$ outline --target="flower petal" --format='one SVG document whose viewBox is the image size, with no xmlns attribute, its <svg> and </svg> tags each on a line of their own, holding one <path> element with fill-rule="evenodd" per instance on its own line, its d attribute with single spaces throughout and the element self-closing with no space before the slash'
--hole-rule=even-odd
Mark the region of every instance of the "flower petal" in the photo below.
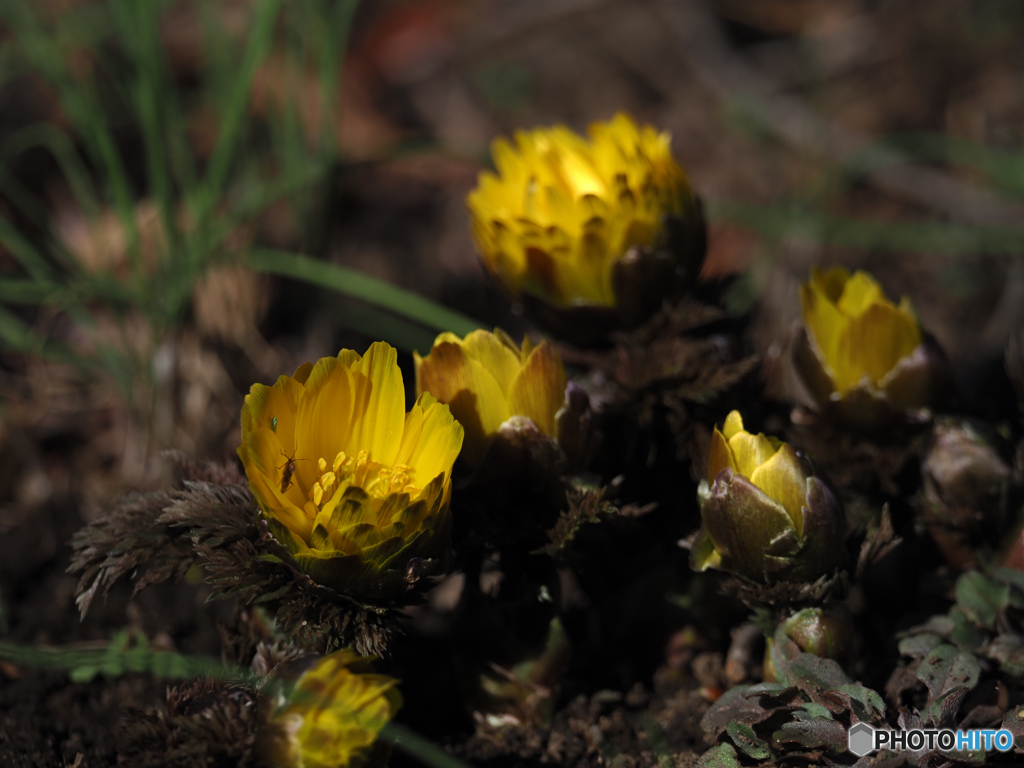
<svg viewBox="0 0 1024 768">
<path fill-rule="evenodd" d="M 517 347 L 510 348 L 498 334 L 496 329 L 495 333 L 479 330 L 469 333 L 461 343 L 464 351 L 469 358 L 479 363 L 496 381 L 502 392 L 508 392 L 516 375 L 520 368 L 520 364 Z"/>
<path fill-rule="evenodd" d="M 889 303 L 885 297 L 878 283 L 866 272 L 858 270 L 844 285 L 842 294 L 836 304 L 837 308 L 844 314 L 852 318 L 860 316 L 872 305 L 878 303 Z"/>
<path fill-rule="evenodd" d="M 508 410 L 511 415 L 527 416 L 544 433 L 552 436 L 556 434 L 555 418 L 558 411 L 564 404 L 567 379 L 562 360 L 546 340 L 536 347 L 531 353 L 526 363 L 518 373 L 509 392 Z"/>
<path fill-rule="evenodd" d="M 890 303 L 874 303 L 859 316 L 851 320 L 840 337 L 834 360 L 836 390 L 841 394 L 859 383 L 865 375 L 873 385 L 879 383 L 895 366 L 899 360 L 911 354 L 921 342 L 920 329 L 913 318 Z"/>
<path fill-rule="evenodd" d="M 393 464 L 400 447 L 405 419 L 405 391 L 401 371 L 397 363 L 397 350 L 383 342 L 376 342 L 370 346 L 365 355 L 350 367 L 354 387 L 352 411 L 357 415 L 350 430 L 346 451 L 350 454 L 356 454 L 361 450 L 367 450 L 371 458 L 386 465 Z"/>
<path fill-rule="evenodd" d="M 775 453 L 777 449 L 765 435 L 761 434 L 755 435 L 745 432 L 741 432 L 734 435 L 728 442 L 733 454 L 738 473 L 750 479 L 756 469 L 771 458 Z"/>
<path fill-rule="evenodd" d="M 509 416 L 506 395 L 495 379 L 482 365 L 468 357 L 461 343 L 445 341 L 435 345 L 428 357 L 419 360 L 417 366 L 417 389 L 421 392 L 429 392 L 434 398 L 448 404 L 451 412 L 465 430 L 465 456 L 473 464 L 472 457 L 481 457 L 490 437 Z"/>
<path fill-rule="evenodd" d="M 733 410 L 728 415 L 723 425 L 722 433 L 726 440 L 731 439 L 734 435 L 745 432 L 741 415 L 738 410 Z"/>
<path fill-rule="evenodd" d="M 440 403 L 429 393 L 423 393 L 408 414 L 403 439 L 396 462 L 413 467 L 416 484 L 421 488 L 440 474 L 447 480 L 450 476 L 451 467 L 463 446 L 464 428 L 453 416 L 448 406 Z"/>
<path fill-rule="evenodd" d="M 793 447 L 784 443 L 773 456 L 757 468 L 749 478 L 753 483 L 770 497 L 782 504 L 791 517 L 798 537 L 802 537 L 803 523 L 803 514 L 802 510 L 806 503 L 807 488 L 806 476 L 799 457 Z"/>
<path fill-rule="evenodd" d="M 708 463 L 707 479 L 709 483 L 713 483 L 719 472 L 727 467 L 738 473 L 738 469 L 735 463 L 732 452 L 722 432 L 715 428 L 712 435 Z"/>
<path fill-rule="evenodd" d="M 314 366 L 298 409 L 296 420 L 296 467 L 295 474 L 303 489 L 309 489 L 319 477 L 317 460 L 322 457 L 331 460 L 341 449 L 352 455 L 352 445 L 347 439 L 354 422 L 360 415 L 353 412 L 354 398 L 354 387 L 350 370 L 335 358 L 324 358 Z"/>
<path fill-rule="evenodd" d="M 848 321 L 846 317 L 841 313 L 820 286 L 820 280 L 816 281 L 812 276 L 812 281 L 800 287 L 800 295 L 804 324 L 810 335 L 812 343 L 818 350 L 820 358 L 825 362 L 828 373 L 834 380 L 835 374 L 833 370 L 840 337 Z"/>
</svg>

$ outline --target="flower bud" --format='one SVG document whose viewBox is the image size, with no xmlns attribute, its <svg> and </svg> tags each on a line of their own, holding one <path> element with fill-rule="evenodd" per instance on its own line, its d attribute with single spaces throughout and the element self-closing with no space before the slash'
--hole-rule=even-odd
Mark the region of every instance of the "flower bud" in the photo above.
<svg viewBox="0 0 1024 768">
<path fill-rule="evenodd" d="M 845 666 L 849 662 L 852 652 L 854 631 L 850 614 L 844 607 L 823 608 L 814 607 L 799 610 L 781 622 L 773 639 L 769 639 L 765 654 L 764 679 L 769 682 L 778 680 L 779 667 L 784 667 L 786 660 L 795 656 L 797 652 L 809 653 L 822 658 L 832 659 Z"/>
<path fill-rule="evenodd" d="M 589 140 L 563 126 L 516 133 L 513 143 L 500 137 L 491 148 L 498 174 L 484 172 L 468 200 L 474 241 L 487 269 L 542 324 L 559 337 L 582 345 L 602 340 L 612 330 L 635 327 L 658 309 L 666 298 L 685 289 L 698 275 L 706 247 L 703 217 L 683 170 L 671 156 L 669 135 L 650 126 L 639 127 L 622 112 L 606 123 L 595 123 L 589 127 Z"/>
<path fill-rule="evenodd" d="M 999 455 L 969 423 L 943 418 L 933 427 L 933 439 L 922 465 L 924 521 L 937 545 L 950 563 L 958 567 L 968 567 L 977 561 L 972 546 L 987 540 L 1001 529 L 1005 514 L 1011 471 Z"/>
<path fill-rule="evenodd" d="M 374 673 L 370 661 L 347 649 L 335 652 L 319 660 L 299 678 L 290 694 L 278 701 L 258 736 L 257 750 L 265 764 L 287 768 L 375 768 L 386 764 L 390 750 L 377 739 L 379 732 L 394 716 L 402 704 L 397 679 Z"/>
<path fill-rule="evenodd" d="M 698 486 L 702 526 L 691 552 L 691 566 L 696 570 L 721 569 L 757 583 L 808 582 L 846 566 L 847 557 L 844 545 L 845 519 L 837 499 L 790 445 L 762 434 L 754 435 L 744 431 L 740 412 L 734 411 L 728 415 L 722 431 L 714 430 L 708 464 L 708 476 Z"/>
<path fill-rule="evenodd" d="M 460 339 L 452 333 L 441 333 L 427 357 L 414 355 L 418 393 L 428 392 L 449 407 L 466 432 L 461 457 L 471 468 L 480 469 L 487 454 L 499 454 L 504 464 L 517 461 L 520 453 L 539 467 L 575 470 L 584 464 L 590 451 L 590 420 L 589 401 L 585 392 L 569 383 L 560 356 L 547 341 L 535 346 L 527 337 L 519 346 L 501 329 L 492 333 L 479 329 Z"/>
<path fill-rule="evenodd" d="M 800 288 L 804 326 L 797 335 L 793 351 L 795 368 L 803 383 L 823 414 L 857 430 L 871 432 L 890 427 L 894 421 L 921 421 L 942 398 L 948 385 L 949 377 L 945 359 L 933 340 L 922 333 L 908 298 L 904 296 L 897 307 L 886 297 L 873 277 L 861 270 L 851 275 L 843 267 L 835 267 L 824 273 L 813 267 L 809 282 Z"/>
</svg>

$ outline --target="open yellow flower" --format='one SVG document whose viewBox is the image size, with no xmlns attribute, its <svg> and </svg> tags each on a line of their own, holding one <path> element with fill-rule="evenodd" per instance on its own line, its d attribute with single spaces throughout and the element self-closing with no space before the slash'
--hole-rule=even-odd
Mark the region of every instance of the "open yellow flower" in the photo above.
<svg viewBox="0 0 1024 768">
<path fill-rule="evenodd" d="M 452 466 L 461 448 L 464 432 L 447 407 L 425 393 L 406 414 L 404 385 L 393 347 L 378 341 L 362 357 L 351 350 L 301 366 L 293 376 L 281 376 L 274 386 L 253 385 L 241 413 L 242 444 L 238 449 L 252 492 L 274 532 L 289 549 L 299 566 L 318 582 L 345 592 L 358 592 L 369 583 L 377 582 L 383 572 L 404 568 L 412 558 L 431 558 L 446 547 Z"/>
<path fill-rule="evenodd" d="M 888 299 L 876 281 L 867 273 L 859 270 L 852 275 L 841 266 L 822 272 L 813 267 L 809 282 L 800 288 L 804 325 L 794 347 L 794 361 L 799 375 L 819 407 L 837 415 L 849 425 L 870 430 L 891 426 L 898 412 L 908 413 L 932 405 L 940 398 L 946 382 L 945 363 L 935 344 L 923 335 L 908 298 L 903 296 L 898 306 Z"/>
<path fill-rule="evenodd" d="M 494 333 L 483 330 L 474 331 L 462 339 L 451 333 L 440 333 L 426 358 L 414 353 L 417 392 L 430 394 L 448 405 L 465 430 L 463 457 L 471 467 L 479 466 L 489 443 L 506 423 L 515 417 L 527 418 L 543 434 L 555 439 L 560 435 L 559 413 L 566 405 L 567 377 L 560 357 L 547 341 L 535 346 L 527 336 L 519 346 L 502 330 L 496 329 Z"/>
<path fill-rule="evenodd" d="M 498 174 L 482 172 L 477 187 L 468 197 L 473 238 L 486 266 L 515 297 L 532 296 L 555 307 L 591 306 L 610 307 L 662 291 L 646 314 L 656 309 L 675 277 L 678 253 L 663 259 L 668 269 L 638 270 L 646 284 L 640 288 L 623 283 L 627 275 L 616 267 L 639 260 L 638 248 L 652 250 L 663 233 L 666 216 L 700 217 L 684 171 L 671 156 L 669 135 L 650 126 L 638 127 L 629 116 L 621 112 L 608 122 L 589 126 L 589 141 L 562 125 L 515 133 L 514 143 L 499 137 L 491 148 Z"/>
<path fill-rule="evenodd" d="M 394 716 L 402 704 L 397 679 L 384 675 L 374 674 L 370 660 L 346 649 L 324 656 L 300 677 L 290 695 L 275 708 L 259 736 L 258 749 L 264 762 L 283 768 L 355 768 L 384 765 L 390 750 L 376 740 L 380 731 Z"/>
<path fill-rule="evenodd" d="M 811 581 L 846 564 L 844 544 L 845 520 L 837 501 L 827 487 L 810 471 L 792 446 L 775 438 L 746 432 L 738 410 L 728 415 L 721 431 L 714 429 L 709 457 L 707 479 L 701 481 L 698 493 L 701 505 L 702 527 L 691 553 L 691 565 L 698 570 L 713 568 L 729 571 L 754 581 L 765 583 L 777 581 Z"/>
</svg>

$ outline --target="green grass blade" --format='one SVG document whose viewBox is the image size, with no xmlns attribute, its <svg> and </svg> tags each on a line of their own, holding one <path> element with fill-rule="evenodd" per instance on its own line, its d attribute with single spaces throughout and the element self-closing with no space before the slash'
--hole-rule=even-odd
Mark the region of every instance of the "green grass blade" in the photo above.
<svg viewBox="0 0 1024 768">
<path fill-rule="evenodd" d="M 339 91 L 339 84 L 342 64 L 354 14 L 359 4 L 358 0 L 337 0 L 332 9 L 326 12 L 329 16 L 326 34 L 321 41 L 318 69 L 319 102 L 320 114 L 319 140 L 321 153 L 331 157 L 337 152 L 334 129 L 335 106 Z"/>
<path fill-rule="evenodd" d="M 204 186 L 204 194 L 198 218 L 204 219 L 220 198 L 224 188 L 228 172 L 235 155 L 255 72 L 270 50 L 281 0 L 264 0 L 255 6 L 256 12 L 237 77 L 231 88 L 226 107 L 222 114 L 218 136 L 210 160 Z"/>
<path fill-rule="evenodd" d="M 15 351 L 53 361 L 74 365 L 81 368 L 91 367 L 92 363 L 87 359 L 75 353 L 64 346 L 44 338 L 31 329 L 19 318 L 0 306 L 0 345 Z"/>
<path fill-rule="evenodd" d="M 50 82 L 57 90 L 63 110 L 91 153 L 96 164 L 103 168 L 116 211 L 128 236 L 128 251 L 133 268 L 137 273 L 140 268 L 139 240 L 133 201 L 128 177 L 110 131 L 106 114 L 97 99 L 92 82 L 83 83 L 68 71 L 66 52 L 56 42 L 64 37 L 60 24 L 73 25 L 76 17 L 72 14 L 63 14 L 56 30 L 44 30 L 28 4 L 10 0 L 1 0 L 0 15 L 12 31 L 23 53 L 37 74 Z"/>
<path fill-rule="evenodd" d="M 253 673 L 241 667 L 224 664 L 215 659 L 153 650 L 144 642 L 130 648 L 116 637 L 114 641 L 102 648 L 47 647 L 25 646 L 0 640 L 0 659 L 18 666 L 67 671 L 76 682 L 85 682 L 101 672 L 114 677 L 129 672 L 149 673 L 161 678 L 184 679 L 207 676 L 229 681 L 254 683 Z"/>
<path fill-rule="evenodd" d="M 7 219 L 0 217 L 0 243 L 12 254 L 31 276 L 37 280 L 44 281 L 50 278 L 52 270 L 49 264 L 43 255 L 30 241 L 23 237 Z"/>
<path fill-rule="evenodd" d="M 13 304 L 42 304 L 55 289 L 55 286 L 50 283 L 32 280 L 18 279 L 0 279 L 0 302 L 5 302 Z"/>
<path fill-rule="evenodd" d="M 467 764 L 445 751 L 435 744 L 412 731 L 400 723 L 390 722 L 379 732 L 379 738 L 417 759 L 424 764 L 434 768 L 470 768 Z"/>
<path fill-rule="evenodd" d="M 52 154 L 79 205 L 87 216 L 97 216 L 100 208 L 94 188 L 88 172 L 68 136 L 57 126 L 46 122 L 26 127 L 11 136 L 0 151 L 0 169 L 6 169 L 11 159 L 27 149 L 36 146 L 44 147 Z"/>
<path fill-rule="evenodd" d="M 292 278 L 330 289 L 377 306 L 436 331 L 450 331 L 462 336 L 484 326 L 478 322 L 416 294 L 348 268 L 316 260 L 306 256 L 268 249 L 252 249 L 247 254 L 247 265 L 258 271 Z"/>
<path fill-rule="evenodd" d="M 779 239 L 794 237 L 846 247 L 904 252 L 926 252 L 965 256 L 976 255 L 980 253 L 1016 255 L 1024 252 L 1024 227 L 1002 226 L 971 226 L 939 221 L 876 221 L 835 216 L 808 208 L 790 205 L 759 206 L 723 201 L 708 201 L 707 210 L 710 219 L 728 222 L 749 228 L 768 238 Z"/>
<path fill-rule="evenodd" d="M 130 53 L 135 65 L 134 80 L 130 84 L 131 97 L 142 133 L 150 191 L 157 204 L 164 232 L 168 239 L 169 252 L 174 254 L 179 237 L 170 179 L 169 159 L 164 136 L 164 111 L 174 89 L 167 86 L 158 31 L 160 4 L 155 2 L 136 2 L 132 0 L 113 0 L 108 3 L 122 45 Z"/>
</svg>

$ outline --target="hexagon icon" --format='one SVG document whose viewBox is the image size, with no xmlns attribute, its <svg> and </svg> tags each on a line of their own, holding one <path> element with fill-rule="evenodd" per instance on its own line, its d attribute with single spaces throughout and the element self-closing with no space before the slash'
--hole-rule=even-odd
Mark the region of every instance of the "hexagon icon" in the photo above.
<svg viewBox="0 0 1024 768">
<path fill-rule="evenodd" d="M 874 733 L 874 729 L 870 726 L 864 723 L 857 723 L 848 730 L 848 748 L 850 752 L 859 757 L 863 757 L 873 751 Z"/>
</svg>

